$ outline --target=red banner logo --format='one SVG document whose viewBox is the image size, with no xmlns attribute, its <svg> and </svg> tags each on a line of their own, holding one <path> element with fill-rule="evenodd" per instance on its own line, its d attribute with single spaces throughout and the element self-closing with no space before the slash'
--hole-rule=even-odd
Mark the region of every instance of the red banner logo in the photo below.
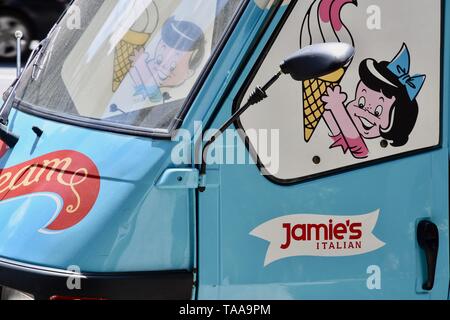
<svg viewBox="0 0 450 320">
<path fill-rule="evenodd" d="M 346 216 L 310 214 L 296 214 L 279 217 L 266 222 L 252 230 L 249 234 L 267 241 L 270 243 L 267 250 L 264 265 L 264 267 L 276 261 L 291 257 L 304 256 L 337 257 L 352 256 L 364 254 L 377 250 L 386 244 L 376 237 L 373 232 L 378 220 L 380 209 L 367 214 Z"/>
<path fill-rule="evenodd" d="M 95 203 L 99 193 L 100 187 L 100 178 L 98 170 L 96 166 L 90 158 L 80 152 L 69 150 L 63 150 L 47 154 L 9 168 L 0 169 L 0 201 L 15 198 L 20 196 L 38 193 L 56 193 L 63 199 L 63 205 L 61 211 L 43 228 L 52 231 L 59 231 L 72 227 L 81 221 L 89 212 Z M 0 151 L 0 158 L 4 153 L 4 144 L 1 142 Z"/>
</svg>

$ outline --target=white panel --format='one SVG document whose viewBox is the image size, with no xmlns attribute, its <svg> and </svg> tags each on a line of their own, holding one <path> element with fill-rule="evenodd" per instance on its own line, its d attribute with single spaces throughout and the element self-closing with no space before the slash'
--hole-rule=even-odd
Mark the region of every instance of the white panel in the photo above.
<svg viewBox="0 0 450 320">
<path fill-rule="evenodd" d="M 289 76 L 283 76 L 268 92 L 269 97 L 258 106 L 249 109 L 241 118 L 244 129 L 280 129 L 280 165 L 278 169 L 268 173 L 278 179 L 295 179 L 394 155 L 438 145 L 440 133 L 440 82 L 441 36 L 441 0 L 358 0 L 358 2 L 349 0 L 309 0 L 298 2 L 248 90 L 247 95 L 257 85 L 263 84 L 277 71 L 279 63 L 287 56 L 300 48 L 300 34 L 303 33 L 303 45 L 308 44 L 309 40 L 306 23 L 302 33 L 302 23 L 310 8 L 310 29 L 314 43 L 323 42 L 323 38 L 328 42 L 343 41 L 351 43 L 353 37 L 356 55 L 340 82 L 340 86 L 348 97 L 344 105 L 351 120 L 362 138 L 352 141 L 348 135 L 351 130 L 342 118 L 342 110 L 330 104 L 332 119 L 338 119 L 338 130 L 343 133 L 345 143 L 351 146 L 360 144 L 362 140 L 367 148 L 367 158 L 364 149 L 361 154 L 349 152 L 344 154 L 342 147 L 329 148 L 333 143 L 331 133 L 322 116 L 309 142 L 305 142 L 303 89 L 302 83 L 293 81 Z M 368 123 L 352 116 L 354 108 L 348 108 L 351 101 L 355 99 L 356 88 L 360 82 L 359 67 L 366 58 L 374 59 L 377 63 L 381 61 L 392 62 L 405 43 L 410 53 L 410 76 L 426 75 L 425 83 L 414 99 L 413 86 L 406 76 L 396 86 L 403 89 L 396 90 L 393 97 L 383 93 L 369 89 L 372 94 L 365 97 L 372 103 L 380 97 L 385 98 L 383 113 L 378 121 L 384 132 L 394 126 L 401 134 L 394 135 L 394 139 L 385 139 L 390 143 L 385 149 L 381 146 L 383 138 L 378 127 L 365 132 L 360 123 Z M 407 136 L 407 118 L 414 117 L 414 100 L 417 100 L 418 110 L 417 120 L 412 122 L 412 130 L 406 143 L 401 146 L 391 146 L 395 140 L 402 145 L 401 136 Z M 391 110 L 404 110 L 403 116 L 393 120 Z M 408 85 L 411 89 L 407 99 L 400 94 Z M 367 103 L 368 112 L 375 113 L 376 106 L 371 106 Z M 312 158 L 318 155 L 321 160 L 320 164 L 314 164 Z M 331 12 L 331 22 L 327 22 L 327 11 Z M 415 84 L 420 86 L 421 78 L 417 77 Z M 393 108 L 389 98 L 395 99 Z M 390 76 L 400 79 L 391 72 Z M 371 122 L 377 122 L 372 118 L 368 117 Z M 399 64 L 391 63 L 395 68 Z M 383 72 L 389 70 L 384 66 Z"/>
</svg>

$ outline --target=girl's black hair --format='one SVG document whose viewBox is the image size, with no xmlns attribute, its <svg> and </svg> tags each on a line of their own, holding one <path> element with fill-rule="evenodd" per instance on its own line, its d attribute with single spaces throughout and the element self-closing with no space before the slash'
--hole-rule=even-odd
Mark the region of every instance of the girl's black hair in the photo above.
<svg viewBox="0 0 450 320">
<path fill-rule="evenodd" d="M 390 113 L 390 125 L 387 131 L 381 130 L 381 137 L 387 140 L 392 141 L 391 146 L 398 147 L 405 145 L 409 140 L 409 136 L 413 129 L 417 120 L 418 114 L 418 104 L 416 100 L 411 101 L 405 87 L 393 73 L 388 70 L 388 62 L 384 61 L 378 62 L 372 59 L 367 59 L 362 61 L 359 67 L 359 72 L 361 80 L 366 86 L 375 91 L 380 92 L 388 98 L 396 97 Z"/>
</svg>

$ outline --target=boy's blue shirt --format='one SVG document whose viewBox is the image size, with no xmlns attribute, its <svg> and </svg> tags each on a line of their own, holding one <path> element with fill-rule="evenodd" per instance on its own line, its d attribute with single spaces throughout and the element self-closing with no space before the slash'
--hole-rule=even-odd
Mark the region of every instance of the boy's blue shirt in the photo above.
<svg viewBox="0 0 450 320">
<path fill-rule="evenodd" d="M 155 84 L 147 85 L 142 84 L 135 87 L 135 91 L 134 96 L 142 95 L 144 99 L 149 98 L 151 102 L 158 102 L 162 101 L 163 97 L 161 93 L 160 88 L 156 85 Z"/>
</svg>

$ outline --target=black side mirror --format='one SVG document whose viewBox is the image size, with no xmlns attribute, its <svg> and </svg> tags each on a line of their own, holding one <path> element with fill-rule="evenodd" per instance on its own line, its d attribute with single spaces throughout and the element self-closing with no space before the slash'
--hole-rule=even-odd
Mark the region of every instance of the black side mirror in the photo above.
<svg viewBox="0 0 450 320">
<path fill-rule="evenodd" d="M 219 129 L 204 145 L 202 151 L 202 161 L 200 169 L 200 184 L 198 189 L 201 192 L 205 191 L 206 185 L 205 181 L 206 165 L 205 155 L 208 148 L 216 139 L 219 136 L 245 112 L 249 107 L 258 103 L 267 97 L 266 91 L 279 79 L 282 74 L 289 74 L 295 81 L 302 81 L 321 77 L 332 73 L 347 66 L 351 61 L 354 55 L 354 48 L 350 45 L 343 43 L 324 43 L 308 46 L 298 51 L 284 60 L 280 67 L 280 71 L 271 78 L 267 83 L 262 86 L 258 86 L 250 95 L 247 102 L 230 117 Z"/>
<path fill-rule="evenodd" d="M 320 77 L 331 73 L 348 65 L 351 61 L 354 55 L 355 51 L 353 47 L 345 43 L 323 43 L 321 44 L 315 44 L 301 49 L 284 60 L 280 67 L 281 71 L 285 74 L 290 74 L 293 79 L 297 81 L 302 81 Z"/>
</svg>

